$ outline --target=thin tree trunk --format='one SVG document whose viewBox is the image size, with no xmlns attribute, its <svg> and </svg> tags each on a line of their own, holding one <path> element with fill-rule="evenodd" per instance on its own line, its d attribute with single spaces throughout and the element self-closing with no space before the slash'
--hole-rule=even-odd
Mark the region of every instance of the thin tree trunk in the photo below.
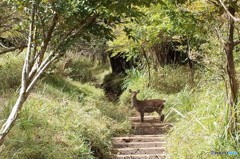
<svg viewBox="0 0 240 159">
<path fill-rule="evenodd" d="M 151 79 L 151 74 L 150 70 L 151 72 L 150 67 L 150 63 L 147 56 L 146 52 L 143 46 L 141 46 L 142 52 L 143 55 L 146 60 L 147 64 L 148 72 L 148 82 L 147 87 L 151 86 L 150 85 Z"/>
<path fill-rule="evenodd" d="M 187 38 L 187 50 L 188 60 L 189 72 L 190 70 L 189 75 L 189 81 L 191 89 L 194 87 L 194 72 L 195 74 L 194 69 L 193 63 L 190 57 L 191 48 L 190 47 L 189 41 Z"/>
<path fill-rule="evenodd" d="M 43 46 L 42 46 L 40 51 L 38 55 L 39 56 L 38 59 L 38 64 L 39 66 L 42 62 L 45 51 L 46 53 L 47 47 L 52 37 L 52 35 L 57 24 L 58 20 L 58 15 L 59 14 L 55 13 L 54 14 L 51 26 L 47 33 L 47 36 L 43 39 L 45 39 L 43 43 Z"/>
<path fill-rule="evenodd" d="M 2 127 L 0 137 L 0 145 L 2 144 L 6 136 L 9 132 L 13 126 L 13 124 L 17 118 L 20 110 L 23 104 L 26 100 L 28 96 L 28 94 L 20 93 L 20 94 L 8 118 L 4 125 Z"/>
<path fill-rule="evenodd" d="M 18 99 L 13 107 L 11 112 L 7 120 L 3 126 L 2 127 L 0 133 L 0 145 L 1 145 L 13 126 L 24 103 L 27 99 L 31 90 L 32 90 L 37 81 L 43 73 L 52 63 L 63 55 L 62 53 L 57 53 L 57 52 L 61 47 L 66 42 L 70 39 L 75 37 L 77 35 L 81 35 L 85 30 L 86 26 L 91 25 L 95 20 L 97 16 L 98 15 L 94 15 L 87 18 L 83 21 L 79 23 L 83 24 L 79 27 L 75 29 L 78 29 L 74 31 L 74 29 L 70 30 L 65 36 L 58 44 L 55 48 L 46 58 L 41 60 L 43 62 L 39 63 L 37 62 L 39 62 L 37 58 L 31 58 L 34 56 L 31 52 L 32 50 L 33 32 L 35 23 L 34 19 L 35 15 L 35 2 L 32 2 L 31 21 L 29 32 L 28 44 L 28 48 L 26 52 L 26 55 L 24 64 L 22 72 L 22 77 L 21 88 Z M 41 46 L 43 47 L 40 52 L 43 55 L 42 58 L 46 52 L 47 45 L 48 45 L 51 39 L 54 28 L 56 26 L 55 21 L 54 19 L 58 19 L 57 18 L 56 16 L 53 20 L 53 24 L 52 23 L 53 28 L 50 29 L 48 33 L 50 34 L 44 39 L 45 41 L 45 45 Z M 31 61 L 34 60 L 36 61 Z"/>
<path fill-rule="evenodd" d="M 236 131 L 237 125 L 236 127 L 237 121 L 237 105 L 238 97 L 237 99 L 238 91 L 239 87 L 238 82 L 236 78 L 236 73 L 234 61 L 233 53 L 235 45 L 234 42 L 234 27 L 235 23 L 233 19 L 231 17 L 229 20 L 229 29 L 228 42 L 225 43 L 225 48 L 224 48 L 227 60 L 227 72 L 229 80 L 230 90 L 231 94 L 230 95 L 230 107 L 229 112 L 230 132 L 233 133 L 235 129 Z M 235 10 L 234 8 L 230 6 L 229 8 L 229 12 L 234 16 L 236 11 Z"/>
<path fill-rule="evenodd" d="M 35 21 L 35 4 L 33 1 L 32 6 L 31 17 L 31 21 L 29 31 L 28 44 L 28 48 L 27 48 L 25 60 L 22 72 L 21 88 L 18 99 L 17 100 L 7 120 L 3 126 L 0 132 L 0 145 L 2 144 L 6 136 L 9 132 L 13 126 L 14 123 L 17 118 L 23 104 L 26 100 L 29 94 L 26 91 L 28 83 L 28 75 L 30 70 L 29 63 L 30 65 L 31 49 L 33 37 L 33 33 Z"/>
</svg>

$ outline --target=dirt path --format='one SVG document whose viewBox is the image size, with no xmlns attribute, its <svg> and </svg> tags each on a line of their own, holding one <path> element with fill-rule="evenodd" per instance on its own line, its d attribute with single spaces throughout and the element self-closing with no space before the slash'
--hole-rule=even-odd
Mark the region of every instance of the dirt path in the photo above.
<svg viewBox="0 0 240 159">
<path fill-rule="evenodd" d="M 131 117 L 130 119 L 132 123 L 132 127 L 134 131 L 132 135 L 127 136 L 123 137 L 116 137 L 112 138 L 113 148 L 113 158 L 116 159 L 162 159 L 166 158 L 166 134 L 171 125 L 170 123 L 160 123 L 159 121 L 159 117 L 149 116 L 145 116 L 145 122 L 143 123 L 140 122 L 140 117 Z"/>
</svg>

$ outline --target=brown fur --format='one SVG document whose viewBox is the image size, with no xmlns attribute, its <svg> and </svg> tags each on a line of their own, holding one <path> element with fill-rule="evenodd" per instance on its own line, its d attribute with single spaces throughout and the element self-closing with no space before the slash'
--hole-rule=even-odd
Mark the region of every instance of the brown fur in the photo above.
<svg viewBox="0 0 240 159">
<path fill-rule="evenodd" d="M 160 118 L 160 120 L 162 123 L 164 119 L 164 115 L 162 115 L 162 111 L 164 107 L 164 104 L 165 100 L 158 99 L 142 100 L 138 100 L 136 96 L 137 96 L 137 95 L 140 91 L 141 90 L 136 91 L 132 91 L 130 88 L 129 91 L 132 95 L 132 104 L 134 108 L 135 106 L 135 108 L 141 115 L 141 122 L 144 122 L 144 114 L 145 112 L 150 113 L 155 111 L 159 114 Z"/>
</svg>

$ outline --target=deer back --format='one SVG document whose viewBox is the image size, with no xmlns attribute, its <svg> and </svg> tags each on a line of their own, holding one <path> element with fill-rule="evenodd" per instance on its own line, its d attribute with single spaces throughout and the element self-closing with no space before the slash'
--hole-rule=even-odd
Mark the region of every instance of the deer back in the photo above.
<svg viewBox="0 0 240 159">
<path fill-rule="evenodd" d="M 166 101 L 159 99 L 152 99 L 150 100 L 145 100 L 139 101 L 141 100 L 137 101 L 137 103 L 133 106 L 139 111 L 151 112 L 161 110 L 164 108 L 164 102 Z"/>
</svg>

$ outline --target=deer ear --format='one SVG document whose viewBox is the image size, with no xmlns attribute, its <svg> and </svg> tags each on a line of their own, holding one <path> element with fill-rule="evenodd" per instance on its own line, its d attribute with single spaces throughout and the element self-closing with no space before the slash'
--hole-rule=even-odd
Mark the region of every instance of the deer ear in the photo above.
<svg viewBox="0 0 240 159">
<path fill-rule="evenodd" d="M 129 92 L 132 93 L 132 91 L 133 90 L 129 89 Z"/>
<path fill-rule="evenodd" d="M 138 93 L 141 91 L 139 90 L 135 91 Z"/>
</svg>

